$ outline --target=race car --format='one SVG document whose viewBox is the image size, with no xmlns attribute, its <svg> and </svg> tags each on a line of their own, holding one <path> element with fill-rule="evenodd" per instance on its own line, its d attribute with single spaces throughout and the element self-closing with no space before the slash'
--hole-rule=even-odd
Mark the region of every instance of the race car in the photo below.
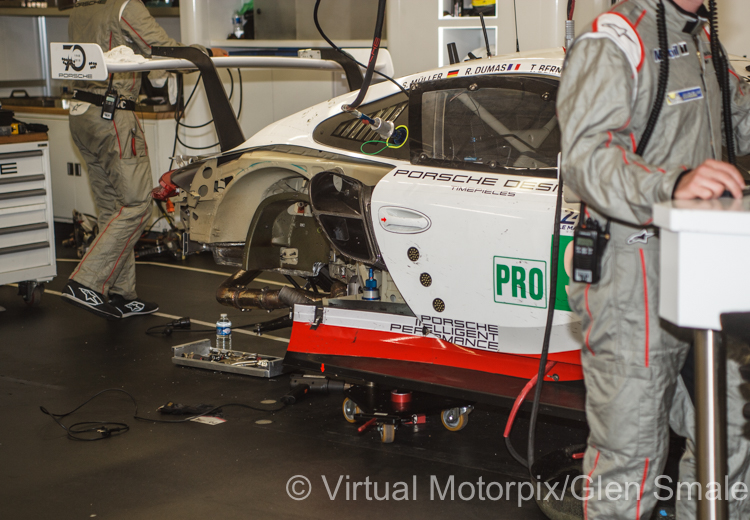
<svg viewBox="0 0 750 520">
<path fill-rule="evenodd" d="M 153 49 L 154 55 L 171 56 L 128 64 L 108 63 L 97 45 L 53 44 L 52 64 L 61 63 L 55 77 L 70 78 L 65 62 L 71 52 L 89 53 L 77 73 L 106 78 L 108 71 L 201 68 L 222 151 L 217 155 L 187 159 L 187 164 L 163 175 L 157 197 L 167 198 L 179 190 L 176 200 L 191 243 L 212 252 L 217 263 L 241 268 L 216 291 L 219 302 L 241 308 L 294 308 L 293 331 L 286 362 L 308 368 L 336 367 L 345 359 L 376 360 L 467 370 L 459 385 L 478 374 L 503 374 L 527 379 L 536 374 L 549 310 L 555 311 L 550 329 L 549 358 L 557 363 L 548 377 L 558 381 L 581 379 L 579 350 L 583 340 L 580 322 L 568 307 L 567 292 L 571 269 L 573 231 L 578 218 L 578 205 L 568 196 L 558 212 L 560 135 L 555 112 L 556 94 L 564 56 L 563 48 L 470 60 L 371 86 L 355 112 L 341 109 L 358 97 L 362 79 L 348 73 L 351 92 L 278 121 L 245 140 L 216 74 L 213 65 L 350 69 L 333 51 L 314 59 L 250 57 L 209 58 L 192 48 Z M 287 275 L 294 286 L 274 291 L 246 287 L 263 270 Z M 559 258 L 551 258 L 556 230 L 559 240 Z M 733 58 L 735 68 L 742 71 L 747 63 Z"/>
<path fill-rule="evenodd" d="M 579 351 L 582 340 L 580 323 L 567 304 L 573 229 L 578 217 L 578 204 L 563 202 L 559 216 L 560 252 L 557 272 L 552 272 L 552 249 L 558 193 L 560 137 L 554 106 L 564 54 L 562 48 L 467 61 L 399 79 L 400 86 L 385 81 L 370 87 L 356 117 L 341 107 L 352 102 L 358 92 L 351 92 L 271 124 L 240 145 L 217 155 L 199 158 L 162 177 L 162 192 L 180 188 L 176 201 L 191 241 L 212 252 L 217 263 L 240 267 L 216 292 L 219 302 L 241 308 L 294 308 L 294 325 L 286 362 L 320 365 L 330 356 L 405 361 L 529 378 L 537 371 L 549 306 L 555 309 L 548 357 L 558 363 L 550 377 L 561 381 L 581 379 Z M 274 291 L 246 287 L 263 270 L 307 280 L 306 285 Z M 391 128 L 386 139 L 369 121 Z M 556 298 L 549 300 L 551 283 L 556 283 Z"/>
</svg>

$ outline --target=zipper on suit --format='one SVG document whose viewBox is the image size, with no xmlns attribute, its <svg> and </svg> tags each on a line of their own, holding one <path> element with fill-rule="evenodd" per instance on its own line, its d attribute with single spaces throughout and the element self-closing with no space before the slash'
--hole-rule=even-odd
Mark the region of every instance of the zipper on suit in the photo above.
<svg viewBox="0 0 750 520">
<path fill-rule="evenodd" d="M 716 160 L 717 151 L 714 139 L 714 124 L 712 116 L 707 85 L 705 78 L 706 72 L 705 57 L 701 49 L 701 42 L 697 35 L 693 35 L 692 37 L 696 47 L 701 73 L 702 88 L 705 93 L 705 103 L 704 103 L 708 118 L 711 143 L 711 148 L 714 160 Z"/>
</svg>

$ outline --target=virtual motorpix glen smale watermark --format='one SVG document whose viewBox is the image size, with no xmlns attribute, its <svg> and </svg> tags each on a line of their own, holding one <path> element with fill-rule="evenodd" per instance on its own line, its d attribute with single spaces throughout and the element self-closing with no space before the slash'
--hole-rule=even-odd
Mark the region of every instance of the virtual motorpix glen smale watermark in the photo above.
<svg viewBox="0 0 750 520">
<path fill-rule="evenodd" d="M 369 476 L 359 481 L 352 480 L 348 474 L 335 477 L 320 475 L 320 482 L 315 484 L 318 493 L 325 493 L 329 500 L 366 501 L 416 501 L 420 499 L 434 501 L 486 501 L 516 501 L 519 507 L 525 502 L 533 500 L 562 500 L 568 495 L 580 500 L 594 499 L 616 501 L 642 497 L 641 483 L 622 483 L 610 482 L 605 485 L 599 480 L 583 475 L 573 478 L 567 476 L 564 482 L 547 483 L 538 481 L 535 487 L 531 482 L 508 482 L 484 481 L 481 476 L 474 482 L 469 481 L 459 482 L 452 476 L 441 479 L 433 475 L 429 475 L 429 492 L 425 495 L 423 491 L 418 493 L 418 479 L 427 478 L 413 475 L 411 481 L 392 482 L 371 480 Z M 664 475 L 656 478 L 654 496 L 659 500 L 669 500 L 675 497 L 679 500 L 724 500 L 743 501 L 748 498 L 748 485 L 739 481 L 731 486 L 726 479 L 723 485 L 717 482 L 710 483 L 703 487 L 697 482 L 677 482 L 676 486 L 672 486 L 674 480 Z M 306 500 L 313 492 L 313 482 L 303 475 L 295 475 L 286 482 L 286 490 L 289 497 L 295 500 Z"/>
</svg>

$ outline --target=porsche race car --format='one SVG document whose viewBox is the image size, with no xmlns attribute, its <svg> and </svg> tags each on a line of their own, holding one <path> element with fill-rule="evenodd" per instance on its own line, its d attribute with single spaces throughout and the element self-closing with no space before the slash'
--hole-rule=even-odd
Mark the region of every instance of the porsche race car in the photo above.
<svg viewBox="0 0 750 520">
<path fill-rule="evenodd" d="M 219 302 L 241 308 L 294 308 L 294 325 L 286 361 L 299 357 L 308 365 L 322 365 L 329 356 L 403 361 L 530 378 L 537 370 L 548 310 L 555 308 L 549 358 L 558 363 L 550 377 L 560 381 L 581 379 L 579 351 L 582 340 L 580 323 L 567 304 L 573 229 L 578 217 L 578 204 L 564 203 L 559 217 L 560 251 L 557 272 L 553 273 L 551 256 L 558 190 L 560 135 L 554 106 L 564 54 L 562 48 L 459 63 L 399 79 L 403 91 L 388 81 L 371 86 L 359 110 L 368 119 L 392 126 L 391 136 L 384 138 L 369 124 L 340 108 L 358 95 L 354 91 L 273 123 L 237 147 L 217 155 L 199 158 L 163 176 L 162 186 L 179 188 L 177 202 L 191 241 L 212 252 L 217 263 L 240 268 L 216 292 Z M 275 291 L 246 287 L 263 270 L 307 280 L 307 285 Z M 549 299 L 552 282 L 556 283 L 556 299 Z"/>
</svg>

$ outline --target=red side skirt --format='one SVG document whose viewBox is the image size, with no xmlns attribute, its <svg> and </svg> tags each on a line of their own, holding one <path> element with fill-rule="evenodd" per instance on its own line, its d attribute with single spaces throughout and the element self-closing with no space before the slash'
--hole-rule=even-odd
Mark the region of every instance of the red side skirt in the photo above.
<svg viewBox="0 0 750 520">
<path fill-rule="evenodd" d="M 310 323 L 294 322 L 288 352 L 328 355 L 362 357 L 434 364 L 530 379 L 537 374 L 540 356 L 530 356 L 486 351 L 464 347 L 433 337 L 422 337 L 395 333 L 334 326 L 322 324 L 312 331 Z M 549 354 L 548 359 L 558 362 L 549 376 L 557 375 L 559 381 L 571 381 L 583 379 L 579 350 Z"/>
</svg>

